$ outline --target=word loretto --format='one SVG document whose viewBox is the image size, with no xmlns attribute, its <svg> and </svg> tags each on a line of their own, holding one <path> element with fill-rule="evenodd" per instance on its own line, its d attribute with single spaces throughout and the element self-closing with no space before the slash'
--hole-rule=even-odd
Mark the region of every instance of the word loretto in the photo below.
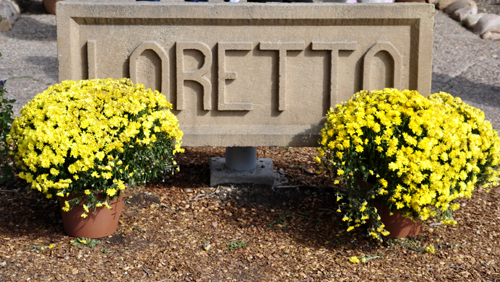
<svg viewBox="0 0 500 282">
<path fill-rule="evenodd" d="M 217 62 L 213 62 L 213 56 L 210 47 L 202 42 L 175 42 L 175 51 L 176 68 L 175 73 L 177 89 L 176 97 L 177 97 L 176 109 L 181 110 L 185 109 L 183 87 L 185 81 L 194 81 L 203 86 L 203 110 L 212 110 L 212 82 L 207 76 L 210 72 L 212 64 L 216 64 L 217 68 L 218 94 L 218 102 L 217 111 L 252 111 L 252 102 L 227 102 L 225 98 L 227 94 L 225 88 L 226 80 L 235 80 L 237 76 L 236 72 L 226 69 L 226 51 L 232 50 L 243 51 L 250 51 L 256 46 L 251 42 L 217 42 Z M 259 50 L 270 50 L 278 52 L 278 75 L 279 79 L 278 88 L 279 95 L 278 110 L 282 111 L 286 110 L 286 85 L 287 51 L 303 51 L 306 46 L 305 42 L 260 42 L 256 45 Z M 311 50 L 329 51 L 331 60 L 329 66 L 331 77 L 326 83 L 330 85 L 330 104 L 333 108 L 337 103 L 337 80 L 339 51 L 352 51 L 357 49 L 357 42 L 310 42 Z M 383 51 L 387 52 L 393 61 L 393 88 L 399 88 L 401 77 L 401 55 L 390 42 L 377 42 L 364 53 L 363 66 L 363 89 L 370 89 L 370 65 L 376 53 Z M 161 47 L 157 42 L 142 42 L 133 52 L 130 57 L 130 76 L 133 82 L 139 81 L 137 73 L 137 61 L 142 53 L 147 50 L 153 51 L 161 60 L 161 75 L 162 79 L 161 90 L 163 94 L 168 95 L 170 82 L 169 58 L 165 49 Z M 200 68 L 188 71 L 184 69 L 184 50 L 196 50 L 203 54 L 203 62 Z M 92 52 L 95 48 L 96 41 L 89 41 L 89 59 L 94 56 Z M 94 64 L 89 69 L 97 69 Z"/>
</svg>

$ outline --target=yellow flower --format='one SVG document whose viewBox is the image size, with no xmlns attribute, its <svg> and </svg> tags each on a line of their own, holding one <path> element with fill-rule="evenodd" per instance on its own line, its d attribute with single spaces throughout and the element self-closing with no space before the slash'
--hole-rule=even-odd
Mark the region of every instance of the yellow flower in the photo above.
<svg viewBox="0 0 500 282">
<path fill-rule="evenodd" d="M 435 253 L 435 249 L 433 245 L 429 245 L 429 246 L 425 248 L 427 249 L 425 249 L 427 253 L 431 253 L 433 254 Z"/>
<path fill-rule="evenodd" d="M 349 261 L 354 264 L 359 264 L 360 262 L 360 260 L 356 257 L 358 256 L 353 256 L 349 258 Z"/>
<path fill-rule="evenodd" d="M 466 104 L 460 99 L 443 92 L 424 97 L 416 91 L 389 89 L 364 91 L 353 94 L 352 99 L 329 110 L 326 117 L 327 122 L 321 132 L 320 150 L 323 164 L 328 172 L 338 169 L 337 163 L 343 163 L 337 175 L 342 175 L 349 171 L 349 176 L 357 177 L 366 172 L 377 177 L 379 185 L 376 193 L 389 196 L 385 198 L 399 209 L 406 208 L 424 220 L 430 217 L 442 216 L 441 222 L 445 224 L 456 224 L 450 213 L 460 207 L 454 200 L 464 197 L 471 197 L 477 183 L 486 189 L 497 184 L 500 179 L 500 138 L 485 117 L 483 112 Z M 357 206 L 350 216 L 353 220 L 358 220 L 364 216 L 362 206 Z M 359 158 L 359 152 L 370 156 L 369 162 Z M 361 199 L 348 199 L 353 203 Z M 357 197 L 354 192 L 347 197 Z M 388 185 L 389 180 L 397 185 Z M 347 186 L 352 185 L 352 181 L 347 181 Z M 376 172 L 372 170 L 377 163 Z M 382 229 L 378 234 L 387 232 Z M 333 178 L 334 183 L 339 180 Z"/>
<path fill-rule="evenodd" d="M 74 81 L 64 81 L 49 88 L 36 96 L 22 108 L 20 115 L 12 124 L 9 138 L 17 145 L 14 155 L 17 164 L 20 168 L 19 177 L 30 183 L 32 188 L 44 193 L 48 199 L 54 195 L 63 197 L 69 187 L 83 191 L 88 179 L 92 183 L 99 178 L 112 179 L 121 165 L 128 160 L 123 157 L 126 149 L 133 152 L 135 148 L 128 148 L 128 144 L 149 144 L 148 150 L 152 150 L 159 141 L 170 140 L 173 147 L 172 154 L 184 151 L 180 146 L 183 135 L 176 117 L 171 111 L 172 106 L 160 92 L 147 89 L 141 84 L 134 85 L 130 79 L 98 79 Z M 124 182 L 117 184 L 118 189 L 124 189 Z M 65 166 L 69 175 L 58 169 Z M 145 174 L 147 181 L 153 176 Z M 128 163 L 124 170 L 128 174 Z M 91 178 L 78 181 L 82 177 Z M 70 210 L 66 205 L 62 210 Z M 107 166 L 102 163 L 106 158 Z M 164 161 L 161 165 L 170 165 Z M 154 127 L 155 134 L 150 133 Z M 92 197 L 85 191 L 86 196 Z"/>
<path fill-rule="evenodd" d="M 383 178 L 381 178 L 380 180 L 379 178 L 379 183 L 381 183 L 383 187 L 387 187 L 388 186 L 388 182 Z"/>
<path fill-rule="evenodd" d="M 107 195 L 111 197 L 113 197 L 116 193 L 117 192 L 116 189 L 112 188 L 111 189 L 107 189 L 106 192 Z"/>
<path fill-rule="evenodd" d="M 91 191 L 87 189 L 85 190 L 84 191 L 85 195 L 90 195 L 91 193 Z"/>
<path fill-rule="evenodd" d="M 88 215 L 84 213 L 80 216 L 83 218 L 87 218 Z"/>
<path fill-rule="evenodd" d="M 68 212 L 70 207 L 69 202 L 67 201 L 65 201 L 65 206 L 63 207 L 62 208 L 63 211 Z"/>
<path fill-rule="evenodd" d="M 349 228 L 348 226 L 347 232 L 349 232 L 355 228 L 354 226 L 350 226 Z"/>
</svg>

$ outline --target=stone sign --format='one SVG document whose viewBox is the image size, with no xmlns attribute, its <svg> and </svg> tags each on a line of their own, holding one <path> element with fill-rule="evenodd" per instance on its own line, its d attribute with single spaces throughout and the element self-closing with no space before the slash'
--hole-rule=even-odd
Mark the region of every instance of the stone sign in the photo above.
<svg viewBox="0 0 500 282">
<path fill-rule="evenodd" d="M 430 95 L 434 10 L 433 5 L 423 4 L 289 4 L 133 2 L 97 2 L 61 1 L 57 5 L 59 80 L 130 77 L 134 83 L 142 83 L 163 93 L 172 104 L 184 134 L 183 146 L 315 146 L 328 109 L 350 98 L 353 93 L 362 89 L 372 90 L 387 87 L 418 90 L 423 95 Z"/>
</svg>

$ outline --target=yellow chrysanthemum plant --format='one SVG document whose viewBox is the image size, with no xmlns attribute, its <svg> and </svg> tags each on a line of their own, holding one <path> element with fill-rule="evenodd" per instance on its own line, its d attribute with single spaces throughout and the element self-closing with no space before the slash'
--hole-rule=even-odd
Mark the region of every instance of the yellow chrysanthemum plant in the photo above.
<svg viewBox="0 0 500 282">
<path fill-rule="evenodd" d="M 344 213 L 343 220 L 348 223 L 348 232 L 368 222 L 368 235 L 380 240 L 388 233 L 374 204 L 379 203 L 388 208 L 390 212 L 397 211 L 407 218 L 424 221 L 431 217 L 437 218 L 444 224 L 456 224 L 451 212 L 461 207 L 455 200 L 465 197 L 470 198 L 475 187 L 480 184 L 487 189 L 493 185 L 498 185 L 500 156 L 500 138 L 485 117 L 483 112 L 444 92 L 438 93 L 425 97 L 415 91 L 390 89 L 377 91 L 359 91 L 348 101 L 329 110 L 319 143 L 317 160 L 329 174 L 334 184 L 342 184 L 345 189 L 336 194 L 339 205 L 338 212 Z"/>
<path fill-rule="evenodd" d="M 75 81 L 67 81 L 51 86 L 28 103 L 21 111 L 21 115 L 13 122 L 10 137 L 15 144 L 14 156 L 20 177 L 30 183 L 32 188 L 45 194 L 47 198 L 67 197 L 71 195 L 82 195 L 64 203 L 63 210 L 68 211 L 76 204 L 82 204 L 85 212 L 81 217 L 86 217 L 91 208 L 106 206 L 109 210 L 111 201 L 120 195 L 128 185 L 142 184 L 154 179 L 165 177 L 167 173 L 173 173 L 178 167 L 173 159 L 175 154 L 184 150 L 180 147 L 183 133 L 179 128 L 178 120 L 171 110 L 172 106 L 160 92 L 147 89 L 141 84 L 134 85 L 128 78 L 122 79 L 99 79 Z"/>
</svg>

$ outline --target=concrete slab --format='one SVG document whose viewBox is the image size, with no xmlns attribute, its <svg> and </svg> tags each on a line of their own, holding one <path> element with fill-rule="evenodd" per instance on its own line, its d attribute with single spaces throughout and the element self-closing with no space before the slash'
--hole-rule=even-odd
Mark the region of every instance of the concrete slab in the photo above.
<svg viewBox="0 0 500 282">
<path fill-rule="evenodd" d="M 273 187 L 275 179 L 272 160 L 267 158 L 261 158 L 257 160 L 257 165 L 254 170 L 246 171 L 236 171 L 228 169 L 225 165 L 225 158 L 212 158 L 210 162 L 210 186 L 214 187 L 215 186 L 228 183 L 235 184 L 247 183 L 268 185 Z"/>
</svg>

